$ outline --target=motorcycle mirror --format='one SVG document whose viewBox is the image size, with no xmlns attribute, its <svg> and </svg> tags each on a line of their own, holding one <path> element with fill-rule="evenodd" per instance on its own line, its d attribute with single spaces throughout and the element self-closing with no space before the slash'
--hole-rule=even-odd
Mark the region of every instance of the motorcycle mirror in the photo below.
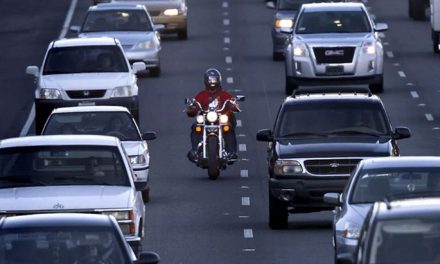
<svg viewBox="0 0 440 264">
<path fill-rule="evenodd" d="M 186 97 L 185 100 L 185 104 L 190 104 L 191 102 L 191 100 L 190 99 Z"/>
<path fill-rule="evenodd" d="M 245 101 L 245 96 L 241 95 L 238 95 L 234 98 L 236 98 L 236 101 Z"/>
</svg>

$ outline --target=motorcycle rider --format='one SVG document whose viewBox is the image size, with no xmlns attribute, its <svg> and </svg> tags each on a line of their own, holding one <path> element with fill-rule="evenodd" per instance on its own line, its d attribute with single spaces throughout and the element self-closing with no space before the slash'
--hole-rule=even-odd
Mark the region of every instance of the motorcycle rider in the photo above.
<svg viewBox="0 0 440 264">
<path fill-rule="evenodd" d="M 196 95 L 195 100 L 200 103 L 203 109 L 207 109 L 210 103 L 217 99 L 219 106 L 223 106 L 223 103 L 227 100 L 233 100 L 232 95 L 222 89 L 221 82 L 221 74 L 216 68 L 210 68 L 205 71 L 204 78 L 205 89 Z M 223 134 L 223 136 L 225 143 L 225 149 L 227 153 L 227 158 L 230 160 L 235 160 L 238 158 L 237 153 L 237 143 L 235 133 L 236 120 L 233 112 L 238 112 L 240 111 L 238 103 L 236 101 L 236 105 L 229 103 L 221 114 L 227 114 L 229 118 L 229 122 L 231 123 L 231 129 L 227 132 Z M 196 123 L 194 123 L 191 129 L 191 138 L 192 150 L 188 153 L 188 157 L 192 162 L 196 162 L 197 158 L 197 151 L 199 142 L 202 140 L 202 134 L 195 131 Z M 195 117 L 200 110 L 198 105 L 189 105 L 186 110 L 188 117 Z"/>
</svg>

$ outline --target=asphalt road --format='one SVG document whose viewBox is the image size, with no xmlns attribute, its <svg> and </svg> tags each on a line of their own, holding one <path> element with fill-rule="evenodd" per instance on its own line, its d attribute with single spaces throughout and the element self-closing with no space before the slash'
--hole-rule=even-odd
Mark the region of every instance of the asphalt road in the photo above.
<svg viewBox="0 0 440 264">
<path fill-rule="evenodd" d="M 158 78 L 140 78 L 141 129 L 158 131 L 158 139 L 151 142 L 151 202 L 147 205 L 146 236 L 143 249 L 154 250 L 160 254 L 164 263 L 332 263 L 333 255 L 331 240 L 331 212 L 290 215 L 288 231 L 271 231 L 267 225 L 268 203 L 265 154 L 266 145 L 255 141 L 255 134 L 258 129 L 272 127 L 276 112 L 284 96 L 284 62 L 272 62 L 270 29 L 273 11 L 265 8 L 263 0 L 189 0 L 189 39 L 183 42 L 172 35 L 163 36 L 162 75 Z M 439 75 L 440 57 L 432 53 L 429 22 L 412 22 L 407 15 L 407 0 L 370 0 L 367 4 L 378 21 L 388 23 L 390 28 L 384 38 L 386 55 L 385 68 L 385 92 L 381 95 L 394 126 L 402 125 L 410 127 L 413 137 L 400 143 L 402 155 L 440 155 L 440 150 L 437 146 L 440 132 Z M 33 99 L 33 78 L 24 74 L 25 65 L 40 64 L 49 41 L 59 36 L 71 1 L 46 0 L 42 1 L 24 0 L 20 2 L 5 0 L 0 2 L 0 9 L 7 10 L 0 18 L 1 49 L 0 75 L 3 91 L 0 101 L 0 138 L 19 136 L 31 110 Z M 241 124 L 237 129 L 242 161 L 223 171 L 218 181 L 208 181 L 207 172 L 197 168 L 186 160 L 186 154 L 190 146 L 189 139 L 191 120 L 183 113 L 185 97 L 191 97 L 202 88 L 204 69 L 214 66 L 223 72 L 225 90 L 246 96 L 246 102 L 242 103 L 243 112 L 237 116 Z M 75 9 L 72 24 L 79 24 L 90 1 L 80 0 Z"/>
</svg>

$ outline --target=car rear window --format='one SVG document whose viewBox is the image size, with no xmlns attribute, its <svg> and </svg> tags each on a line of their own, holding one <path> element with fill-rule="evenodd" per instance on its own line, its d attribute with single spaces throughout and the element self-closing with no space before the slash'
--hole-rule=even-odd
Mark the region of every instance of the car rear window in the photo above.
<svg viewBox="0 0 440 264">
<path fill-rule="evenodd" d="M 149 31 L 153 31 L 151 23 L 146 12 L 142 10 L 106 10 L 104 11 L 96 11 L 88 12 L 87 16 L 85 20 L 81 31 L 84 32 L 123 31 L 138 31 L 142 32 Z"/>
</svg>

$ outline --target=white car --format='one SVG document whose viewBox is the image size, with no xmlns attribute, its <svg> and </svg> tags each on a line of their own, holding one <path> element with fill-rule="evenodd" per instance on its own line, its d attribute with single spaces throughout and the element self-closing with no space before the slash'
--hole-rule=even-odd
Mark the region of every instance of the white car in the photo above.
<svg viewBox="0 0 440 264">
<path fill-rule="evenodd" d="M 57 135 L 55 136 L 37 136 L 6 139 L 0 141 L 0 217 L 41 213 L 65 212 L 86 213 L 97 213 L 111 215 L 115 217 L 127 241 L 135 251 L 139 250 L 144 233 L 145 206 L 133 180 L 133 171 L 120 141 L 116 137 L 88 135 Z"/>
<path fill-rule="evenodd" d="M 149 166 L 150 158 L 147 140 L 152 140 L 156 138 L 156 132 L 146 132 L 141 134 L 135 121 L 127 108 L 118 106 L 80 106 L 74 107 L 56 108 L 49 117 L 42 131 L 42 135 L 77 134 L 107 135 L 111 136 L 115 136 L 120 139 L 134 170 L 134 181 L 144 183 L 145 187 L 142 191 L 144 203 L 149 201 L 149 188 L 148 184 L 149 178 Z"/>
<path fill-rule="evenodd" d="M 35 106 L 36 116 L 35 120 L 36 134 L 40 134 L 46 119 L 53 109 L 66 106 L 115 105 L 124 106 L 129 109 L 138 122 L 139 117 L 137 77 L 135 73 L 145 70 L 147 66 L 142 62 L 135 62 L 131 67 L 118 39 L 107 37 L 98 37 L 96 38 L 78 38 L 57 40 L 50 43 L 41 67 L 31 66 L 26 67 L 26 73 L 35 76 L 37 86 L 35 92 Z"/>
</svg>

